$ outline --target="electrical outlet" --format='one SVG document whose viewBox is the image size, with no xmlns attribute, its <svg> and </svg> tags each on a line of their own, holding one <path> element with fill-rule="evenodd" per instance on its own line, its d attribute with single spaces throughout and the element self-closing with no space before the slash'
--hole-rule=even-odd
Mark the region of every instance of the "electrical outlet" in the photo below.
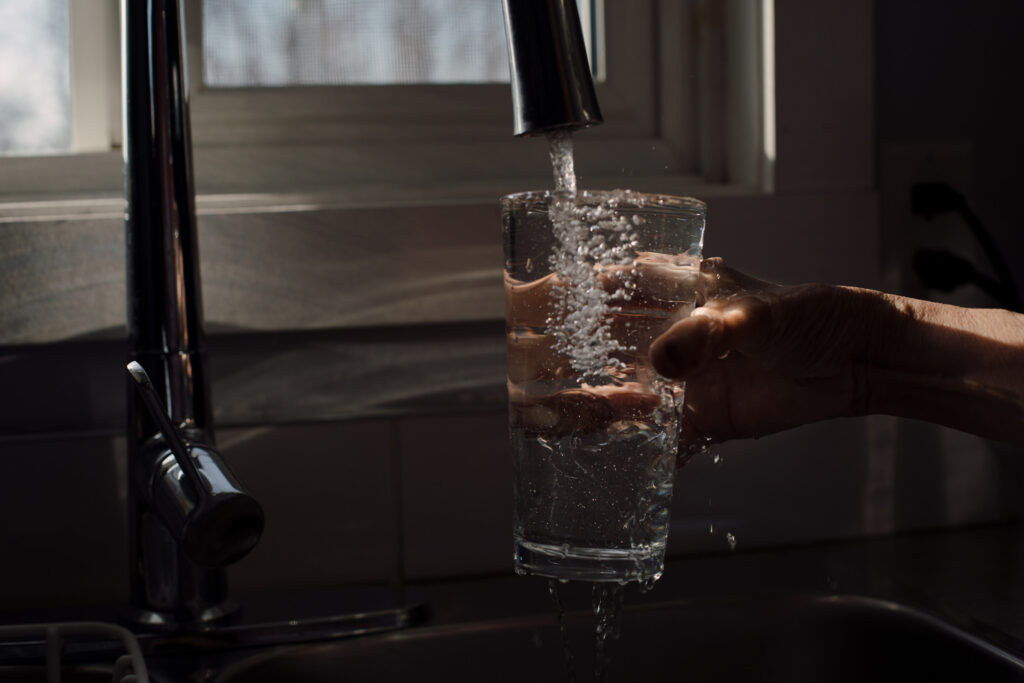
<svg viewBox="0 0 1024 683">
<path fill-rule="evenodd" d="M 964 287 L 949 293 L 926 289 L 918 280 L 911 266 L 914 253 L 919 248 L 947 250 L 974 264 L 978 270 L 988 272 L 988 263 L 963 220 L 954 213 L 941 214 L 929 218 L 913 212 L 911 206 L 911 187 L 917 183 L 940 182 L 947 184 L 965 197 L 969 204 L 973 193 L 973 142 L 953 139 L 882 143 L 879 152 L 879 178 L 883 285 L 887 290 L 913 296 L 963 305 L 992 305 L 985 295 L 974 287 Z"/>
</svg>

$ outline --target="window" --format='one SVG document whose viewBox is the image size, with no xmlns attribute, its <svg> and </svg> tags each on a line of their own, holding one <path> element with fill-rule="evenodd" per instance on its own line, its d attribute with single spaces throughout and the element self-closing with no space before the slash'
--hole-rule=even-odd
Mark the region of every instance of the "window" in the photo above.
<svg viewBox="0 0 1024 683">
<path fill-rule="evenodd" d="M 430 184 L 462 185 L 452 196 L 482 195 L 481 182 L 505 188 L 547 178 L 542 144 L 512 140 L 510 96 L 505 80 L 500 0 L 183 0 L 186 12 L 194 145 L 205 152 L 197 173 L 200 193 L 295 191 L 312 179 L 323 188 L 360 182 L 412 188 L 411 197 Z M 700 108 L 715 97 L 722 81 L 701 64 L 723 58 L 703 46 L 722 27 L 704 22 L 710 8 L 736 4 L 744 14 L 759 15 L 762 0 L 723 4 L 714 0 L 582 0 L 579 5 L 595 68 L 605 123 L 579 137 L 580 172 L 593 181 L 705 174 L 717 181 L 727 179 L 721 147 L 701 142 L 721 138 L 720 111 Z M 117 0 L 75 0 L 67 8 L 71 152 L 116 150 L 120 136 L 120 110 Z M 47 173 L 47 190 L 72 194 L 120 191 L 117 158 L 74 161 Z M 4 195 L 32 194 L 39 164 L 27 163 L 0 166 Z M 378 37 L 366 42 L 415 46 L 416 59 L 387 56 L 387 49 L 342 50 L 353 27 Z M 453 59 L 438 45 L 457 36 L 457 48 L 480 58 Z M 402 29 L 423 40 L 384 39 Z M 237 165 L 239 147 L 259 156 Z M 350 19 L 344 8 L 366 12 L 363 20 Z M 0 6 L 18 7 L 38 4 L 0 0 Z M 760 117 L 756 105 L 741 118 Z M 366 57 L 350 68 L 351 53 Z M 458 17 L 459 32 L 451 29 L 450 17 Z M 457 10 L 441 12 L 441 2 Z"/>
<path fill-rule="evenodd" d="M 413 197 L 437 188 L 446 198 L 493 197 L 503 189 L 544 184 L 549 176 L 543 142 L 524 142 L 511 136 L 511 101 L 505 75 L 504 34 L 499 0 L 446 0 L 445 7 L 473 6 L 474 12 L 439 11 L 440 0 L 400 0 L 401 12 L 388 13 L 393 2 L 261 0 L 275 5 L 279 20 L 253 19 L 255 3 L 239 3 L 240 11 L 228 11 L 234 3 L 188 0 L 193 130 L 195 144 L 223 149 L 245 146 L 252 155 L 245 167 L 263 169 L 248 187 L 242 177 L 220 177 L 208 187 L 215 192 L 259 191 L 259 184 L 280 189 L 304 186 L 309 178 L 323 190 L 333 185 L 343 193 L 354 184 L 390 187 Z M 691 42 L 678 40 L 690 32 L 694 2 L 655 0 L 581 1 L 581 18 L 588 31 L 592 61 L 600 68 L 597 88 L 606 123 L 579 136 L 580 172 L 587 178 L 613 184 L 626 172 L 646 177 L 694 174 L 700 172 L 696 132 L 698 91 L 691 85 L 696 56 Z M 416 63 L 448 64 L 450 48 L 431 47 L 431 37 L 457 35 L 443 27 L 457 15 L 461 49 L 485 55 L 472 76 L 445 66 L 417 71 L 387 50 L 389 32 L 406 27 L 413 16 L 418 17 L 412 36 L 424 38 L 416 50 L 428 56 Z M 354 65 L 343 65 L 339 56 L 348 26 L 340 13 L 343 5 L 356 9 L 374 7 L 359 25 L 359 32 L 382 35 L 371 54 L 357 54 Z M 255 58 L 249 46 L 258 42 L 264 55 Z M 411 80 L 407 85 L 378 85 Z"/>
<path fill-rule="evenodd" d="M 0 0 L 0 134 L 0 155 L 44 153 L 69 150 L 71 144 L 68 19 L 67 0 L 38 0 L 34 2 L 20 2 L 16 0 Z"/>
<path fill-rule="evenodd" d="M 507 82 L 508 66 L 501 12 L 495 12 L 494 3 L 473 0 L 207 0 L 202 3 L 203 50 L 203 82 L 210 87 L 293 86 L 306 85 L 395 85 Z"/>
<path fill-rule="evenodd" d="M 320 59 L 348 30 L 332 13 L 343 4 L 373 8 L 374 31 L 388 33 L 399 15 L 386 15 L 384 0 L 184 0 L 195 167 L 202 239 L 204 302 L 210 329 L 301 329 L 422 322 L 492 319 L 501 315 L 500 264 L 495 231 L 496 196 L 511 191 L 551 185 L 545 141 L 513 139 L 510 88 L 496 79 L 494 62 L 505 50 L 500 0 L 445 0 L 478 8 L 465 23 L 490 37 L 463 36 L 466 51 L 490 50 L 470 77 L 439 56 L 426 61 L 443 65 L 413 74 L 392 57 L 381 57 L 353 76 L 341 59 Z M 713 0 L 584 0 L 579 7 L 600 72 L 597 89 L 606 123 L 576 136 L 577 169 L 584 185 L 708 195 L 701 178 L 763 188 L 756 162 L 761 159 L 763 101 L 729 95 L 761 92 L 759 19 L 768 0 L 723 3 Z M 38 257 L 12 257 L 0 290 L 0 344 L 67 339 L 123 326 L 123 285 L 110 275 L 123 261 L 122 231 L 118 22 L 116 0 L 75 0 L 67 5 L 70 154 L 0 158 L 0 254 L 38 250 Z M 396 0 L 404 10 L 417 6 L 424 23 L 415 30 L 438 37 L 452 33 L 430 8 L 442 0 Z"/>
</svg>

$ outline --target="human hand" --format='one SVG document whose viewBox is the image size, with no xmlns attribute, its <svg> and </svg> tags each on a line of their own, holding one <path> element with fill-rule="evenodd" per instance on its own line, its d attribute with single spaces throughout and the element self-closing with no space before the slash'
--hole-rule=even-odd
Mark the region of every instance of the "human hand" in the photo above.
<svg viewBox="0 0 1024 683">
<path fill-rule="evenodd" d="M 888 305 L 881 294 L 867 290 L 815 284 L 786 287 L 763 282 L 726 266 L 722 260 L 713 258 L 702 262 L 700 288 L 703 299 L 690 316 L 676 323 L 650 345 L 653 366 L 661 375 L 686 382 L 681 443 L 681 454 L 690 447 L 737 438 L 758 437 L 819 420 L 863 413 L 865 363 L 871 354 L 872 308 Z"/>
<path fill-rule="evenodd" d="M 659 335 L 658 323 L 630 328 L 637 348 L 650 348 L 650 365 L 664 377 L 686 382 L 680 442 L 681 459 L 711 442 L 762 436 L 833 417 L 882 414 L 925 420 L 1024 447 L 1024 315 L 997 309 L 969 309 L 853 287 L 813 284 L 781 286 L 754 279 L 711 257 L 701 264 L 696 310 Z M 526 426 L 567 431 L 623 419 L 641 419 L 657 407 L 657 397 L 636 382 L 545 393 L 523 388 L 571 373 L 564 357 L 554 351 L 546 334 L 509 343 L 509 392 Z M 552 282 L 538 281 L 521 290 L 506 286 L 509 306 L 543 306 Z M 632 358 L 631 368 L 644 370 L 644 359 Z M 658 273 L 661 280 L 680 275 L 669 270 Z M 612 324 L 615 335 L 626 334 L 622 325 Z M 648 306 L 642 287 L 637 300 Z M 541 313 L 536 322 L 543 327 L 545 317 Z"/>
</svg>

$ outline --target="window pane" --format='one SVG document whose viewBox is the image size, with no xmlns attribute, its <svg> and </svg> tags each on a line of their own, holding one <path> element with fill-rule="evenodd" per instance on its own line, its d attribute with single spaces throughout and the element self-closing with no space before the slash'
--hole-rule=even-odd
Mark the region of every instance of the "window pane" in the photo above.
<svg viewBox="0 0 1024 683">
<path fill-rule="evenodd" d="M 67 0 L 0 0 L 0 155 L 26 154 L 50 151 L 65 151 L 70 148 L 69 55 Z"/>
<path fill-rule="evenodd" d="M 204 82 L 213 87 L 253 86 L 502 82 L 509 80 L 502 11 L 498 0 L 203 0 Z"/>
</svg>

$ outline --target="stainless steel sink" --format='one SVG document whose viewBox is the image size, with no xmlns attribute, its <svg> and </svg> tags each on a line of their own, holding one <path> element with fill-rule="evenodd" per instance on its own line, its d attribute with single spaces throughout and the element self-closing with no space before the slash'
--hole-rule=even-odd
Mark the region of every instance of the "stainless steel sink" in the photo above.
<svg viewBox="0 0 1024 683">
<path fill-rule="evenodd" d="M 751 601 L 684 601 L 627 609 L 622 619 L 620 639 L 609 644 L 608 681 L 840 681 L 1024 681 L 1024 660 L 915 609 L 877 599 L 843 596 L 819 596 Z M 568 680 L 560 630 L 553 615 L 419 628 L 386 635 L 320 644 L 290 646 L 254 654 L 225 668 L 217 680 L 223 683 L 362 681 L 425 680 L 511 682 Z M 593 680 L 595 640 L 592 614 L 570 613 L 565 620 L 577 681 Z"/>
</svg>

